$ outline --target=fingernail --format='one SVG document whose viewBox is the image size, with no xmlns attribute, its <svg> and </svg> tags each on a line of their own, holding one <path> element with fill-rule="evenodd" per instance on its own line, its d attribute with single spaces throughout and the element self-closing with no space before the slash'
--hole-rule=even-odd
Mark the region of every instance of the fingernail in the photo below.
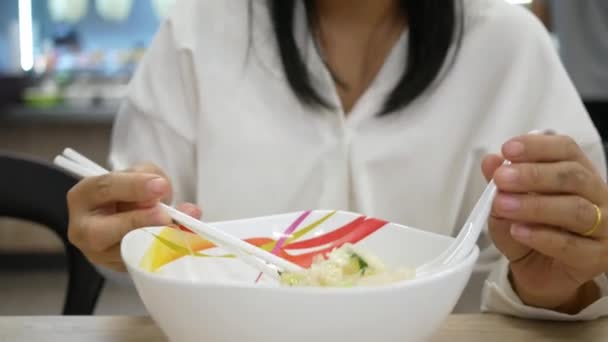
<svg viewBox="0 0 608 342">
<path fill-rule="evenodd" d="M 507 157 L 517 157 L 523 154 L 524 150 L 524 144 L 518 141 L 511 141 L 507 143 L 506 143 L 504 147 L 504 151 Z"/>
<path fill-rule="evenodd" d="M 499 170 L 499 174 L 498 176 L 507 182 L 514 182 L 518 179 L 519 175 L 519 172 L 515 169 L 511 167 L 504 167 Z"/>
<path fill-rule="evenodd" d="M 509 211 L 511 211 L 519 209 L 521 205 L 520 200 L 513 196 L 507 195 L 499 195 L 497 199 L 498 204 L 500 208 Z"/>
<path fill-rule="evenodd" d="M 531 233 L 531 229 L 528 227 L 524 225 L 520 224 L 513 224 L 512 226 L 511 224 L 510 232 L 513 237 L 519 239 L 528 239 Z"/>
<path fill-rule="evenodd" d="M 165 179 L 161 178 L 155 178 L 147 182 L 146 187 L 147 191 L 153 194 L 161 194 L 165 191 L 167 186 L 167 182 Z"/>
</svg>

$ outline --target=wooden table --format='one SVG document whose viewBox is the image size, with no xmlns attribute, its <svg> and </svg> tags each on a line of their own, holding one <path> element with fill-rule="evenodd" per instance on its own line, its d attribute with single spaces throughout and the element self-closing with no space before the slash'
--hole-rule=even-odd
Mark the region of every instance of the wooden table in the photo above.
<svg viewBox="0 0 608 342">
<path fill-rule="evenodd" d="M 104 317 L 100 316 L 80 317 L 47 317 L 43 316 L 31 317 L 18 317 L 0 316 L 0 342 L 26 341 L 31 342 L 41 341 L 50 342 L 60 341 L 64 342 L 73 341 L 100 342 L 132 342 L 141 341 L 152 342 L 167 341 L 160 330 L 151 319 L 144 317 Z M 608 320 L 601 320 L 583 323 L 562 323 L 521 320 L 492 315 L 452 315 L 444 325 L 432 342 L 468 342 L 486 341 L 495 342 L 510 341 L 540 342 L 551 341 L 608 341 Z"/>
</svg>

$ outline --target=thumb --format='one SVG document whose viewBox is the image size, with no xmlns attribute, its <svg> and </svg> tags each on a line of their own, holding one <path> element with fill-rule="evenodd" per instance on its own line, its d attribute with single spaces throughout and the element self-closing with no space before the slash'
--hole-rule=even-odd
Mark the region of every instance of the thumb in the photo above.
<svg viewBox="0 0 608 342">
<path fill-rule="evenodd" d="M 503 164 L 504 160 L 501 156 L 495 154 L 491 154 L 484 157 L 482 161 L 481 168 L 486 181 L 490 181 L 493 177 L 496 170 Z"/>
</svg>

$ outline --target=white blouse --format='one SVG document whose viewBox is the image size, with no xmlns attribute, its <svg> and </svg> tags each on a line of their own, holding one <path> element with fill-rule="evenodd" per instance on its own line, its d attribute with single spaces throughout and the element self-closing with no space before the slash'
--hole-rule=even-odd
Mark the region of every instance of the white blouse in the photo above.
<svg viewBox="0 0 608 342">
<path fill-rule="evenodd" d="M 375 116 L 404 69 L 408 36 L 405 31 L 376 78 L 348 115 L 343 112 L 335 86 L 307 31 L 304 10 L 300 5 L 295 25 L 296 39 L 317 88 L 337 110 L 315 110 L 300 104 L 286 82 L 264 0 L 181 0 L 161 27 L 131 83 L 128 97 L 116 121 L 110 161 L 117 170 L 143 160 L 153 161 L 167 171 L 173 183 L 176 201 L 194 201 L 203 208 L 208 222 L 319 208 L 348 210 L 439 233 L 455 235 L 486 184 L 479 169 L 483 154 L 499 151 L 506 139 L 539 128 L 549 128 L 576 138 L 604 175 L 606 171 L 601 142 L 542 25 L 529 12 L 498 0 L 466 0 L 463 43 L 453 65 L 445 70 L 439 82 L 407 107 L 382 119 Z M 507 264 L 484 237 L 479 273 L 494 269 L 480 297 L 483 282 L 470 282 L 468 291 L 477 293 L 468 302 L 484 310 L 525 316 L 565 319 L 589 319 L 608 313 L 608 299 L 603 298 L 577 315 L 568 315 L 524 306 L 506 280 Z M 603 277 L 597 281 L 608 294 Z"/>
</svg>

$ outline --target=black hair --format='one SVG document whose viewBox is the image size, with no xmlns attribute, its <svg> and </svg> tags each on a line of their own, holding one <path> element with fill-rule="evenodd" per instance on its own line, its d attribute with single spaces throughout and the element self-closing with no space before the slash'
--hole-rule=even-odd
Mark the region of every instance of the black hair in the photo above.
<svg viewBox="0 0 608 342">
<path fill-rule="evenodd" d="M 429 88 L 441 72 L 444 66 L 450 57 L 450 51 L 454 43 L 459 46 L 462 34 L 461 25 L 461 7 L 456 0 L 400 0 L 400 9 L 408 19 L 409 33 L 409 38 L 406 68 L 398 83 L 387 97 L 384 106 L 379 114 L 384 115 L 405 107 Z M 313 87 L 308 69 L 295 42 L 294 33 L 294 16 L 296 1 L 303 1 L 309 18 L 314 16 L 313 0 L 268 0 L 268 7 L 283 67 L 288 83 L 298 99 L 306 105 L 328 107 L 327 102 Z M 309 19 L 309 30 L 312 21 Z"/>
</svg>

